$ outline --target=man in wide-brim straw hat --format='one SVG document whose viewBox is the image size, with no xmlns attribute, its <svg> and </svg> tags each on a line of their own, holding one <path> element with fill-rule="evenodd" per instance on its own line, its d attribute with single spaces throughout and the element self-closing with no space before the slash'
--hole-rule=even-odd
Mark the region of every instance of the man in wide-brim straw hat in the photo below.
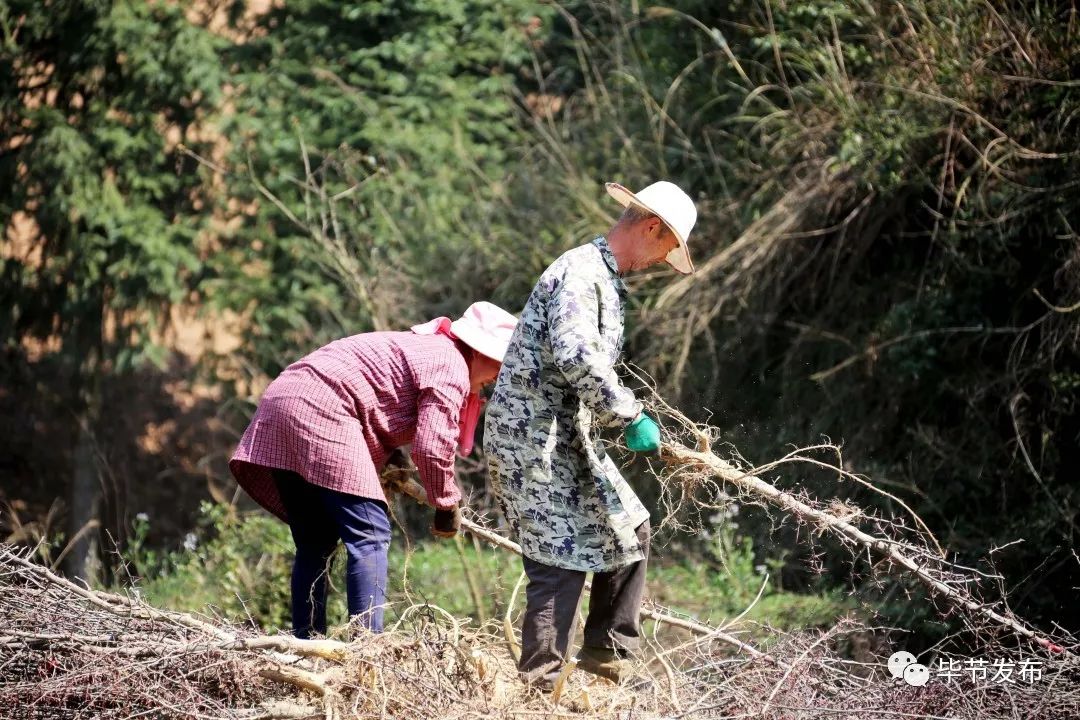
<svg viewBox="0 0 1080 720">
<path fill-rule="evenodd" d="M 370 332 L 336 340 L 291 364 L 269 385 L 229 464 L 238 482 L 258 503 L 288 523 L 297 548 L 291 583 L 293 629 L 298 638 L 326 632 L 327 564 L 340 539 L 346 551 L 346 587 L 349 612 L 374 631 L 381 630 L 391 526 L 379 475 L 396 449 L 412 442 L 411 454 L 434 512 L 432 533 L 451 538 L 461 526 L 458 505 L 461 495 L 454 478 L 455 450 L 464 456 L 470 454 L 480 410 L 479 390 L 495 379 L 517 319 L 489 302 L 472 304 L 457 321 L 441 317 L 403 332 Z"/>
<path fill-rule="evenodd" d="M 628 675 L 627 653 L 639 647 L 639 618 L 650 538 L 649 514 L 598 442 L 600 427 L 622 428 L 629 450 L 652 453 L 659 449 L 660 430 L 616 373 L 623 339 L 626 273 L 665 261 L 682 274 L 694 272 L 686 241 L 697 217 L 693 202 L 678 186 L 662 180 L 635 194 L 620 185 L 608 182 L 607 191 L 627 209 L 607 234 L 563 254 L 541 276 L 526 303 L 508 349 L 487 410 L 484 441 L 491 479 L 512 529 L 522 546 L 528 583 L 519 670 L 526 681 L 550 688 L 567 656 L 587 572 L 595 572 L 579 667 L 619 682 Z"/>
</svg>

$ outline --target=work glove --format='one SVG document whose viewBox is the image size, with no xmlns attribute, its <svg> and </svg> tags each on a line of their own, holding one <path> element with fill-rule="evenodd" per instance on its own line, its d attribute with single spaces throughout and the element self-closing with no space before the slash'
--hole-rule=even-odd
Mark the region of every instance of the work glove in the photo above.
<svg viewBox="0 0 1080 720">
<path fill-rule="evenodd" d="M 625 441 L 628 449 L 635 452 L 657 452 L 660 448 L 660 428 L 654 420 L 643 412 L 624 429 Z"/>
<path fill-rule="evenodd" d="M 459 507 L 456 505 L 449 509 L 436 509 L 434 514 L 431 532 L 434 536 L 442 538 L 452 538 L 457 534 L 461 526 L 461 515 Z"/>
<path fill-rule="evenodd" d="M 395 449 L 388 458 L 380 476 L 380 481 L 386 491 L 402 493 L 412 479 L 414 470 L 407 456 L 399 449 Z"/>
</svg>

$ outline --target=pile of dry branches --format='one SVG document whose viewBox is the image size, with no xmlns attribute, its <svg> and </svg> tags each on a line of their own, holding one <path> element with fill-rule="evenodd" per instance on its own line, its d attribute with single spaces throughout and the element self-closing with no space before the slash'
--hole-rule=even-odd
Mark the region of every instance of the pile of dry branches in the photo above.
<svg viewBox="0 0 1080 720">
<path fill-rule="evenodd" d="M 962 678 L 915 688 L 888 676 L 876 662 L 843 658 L 837 650 L 869 631 L 847 620 L 822 633 L 777 634 L 766 658 L 749 657 L 705 634 L 664 648 L 652 637 L 639 658 L 642 683 L 621 688 L 578 672 L 570 673 L 555 694 L 534 693 L 517 681 L 511 650 L 496 628 L 470 628 L 434 607 L 414 607 L 402 613 L 399 623 L 378 637 L 361 633 L 348 643 L 334 640 L 302 641 L 223 625 L 189 615 L 158 610 L 132 596 L 108 594 L 76 586 L 6 548 L 0 550 L 0 706 L 10 718 L 138 717 L 291 718 L 504 718 L 519 717 L 702 718 L 887 717 L 1012 718 L 1080 717 L 1080 697 L 1075 666 L 1062 661 L 1045 664 L 1037 681 L 995 684 Z"/>
<path fill-rule="evenodd" d="M 476 628 L 428 604 L 397 609 L 398 622 L 380 636 L 346 627 L 348 640 L 299 640 L 151 607 L 133 590 L 123 596 L 79 586 L 30 561 L 12 548 L 0 546 L 0 704 L 8 718 L 104 717 L 327 718 L 605 717 L 620 718 L 902 718 L 1080 718 L 1080 671 L 1074 638 L 1035 630 L 1009 611 L 1003 596 L 987 601 L 983 587 L 996 578 L 949 562 L 943 549 L 919 518 L 884 518 L 839 500 L 823 502 L 799 490 L 785 490 L 761 477 L 780 465 L 805 462 L 876 490 L 869 482 L 814 454 L 815 448 L 795 452 L 768 466 L 752 468 L 737 458 L 728 462 L 713 451 L 715 434 L 655 399 L 653 408 L 665 418 L 664 468 L 658 470 L 667 523 L 721 507 L 733 497 L 765 507 L 783 521 L 807 528 L 806 542 L 828 534 L 866 561 L 871 575 L 911 577 L 924 585 L 941 614 L 963 618 L 963 641 L 937 647 L 921 661 L 938 674 L 924 686 L 915 686 L 889 674 L 885 661 L 893 649 L 882 645 L 882 631 L 845 618 L 826 631 L 783 632 L 750 625 L 745 612 L 715 628 L 646 604 L 642 617 L 655 623 L 638 660 L 638 681 L 622 688 L 574 670 L 573 661 L 550 695 L 521 685 L 515 670 L 514 598 L 503 622 Z M 467 531 L 510 552 L 521 552 L 514 543 L 467 519 Z M 975 657 L 947 656 L 945 651 L 963 646 L 979 654 Z M 421 497 L 423 492 L 406 481 L 395 489 Z"/>
</svg>

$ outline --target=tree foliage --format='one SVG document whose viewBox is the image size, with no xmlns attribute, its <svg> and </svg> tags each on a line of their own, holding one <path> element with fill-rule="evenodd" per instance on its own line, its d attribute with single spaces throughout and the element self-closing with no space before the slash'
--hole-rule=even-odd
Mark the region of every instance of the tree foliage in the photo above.
<svg viewBox="0 0 1080 720">
<path fill-rule="evenodd" d="M 537 13 L 527 1 L 338 2 L 311 0 L 278 6 L 258 17 L 250 39 L 229 49 L 224 59 L 234 74 L 236 111 L 222 128 L 232 143 L 228 201 L 257 204 L 258 208 L 236 233 L 227 267 L 244 268 L 259 262 L 261 271 L 225 279 L 220 288 L 230 304 L 249 307 L 252 313 L 252 346 L 265 369 L 275 367 L 301 343 L 374 328 L 399 327 L 435 307 L 450 312 L 459 309 L 464 277 L 453 272 L 466 258 L 481 265 L 489 243 L 473 229 L 484 217 L 477 207 L 494 202 L 519 135 L 510 91 L 516 71 L 530 58 L 523 30 Z"/>
<path fill-rule="evenodd" d="M 162 334 L 170 306 L 185 299 L 197 285 L 203 261 L 199 232 L 207 226 L 202 177 L 178 148 L 188 137 L 215 109 L 224 79 L 217 56 L 217 42 L 207 31 L 191 24 L 175 4 L 86 1 L 54 3 L 10 2 L 0 6 L 3 46 L 0 67 L 0 127 L 6 128 L 0 154 L 0 216 L 5 219 L 6 251 L 0 259 L 0 345 L 17 378 L 31 365 L 39 411 L 53 433 L 58 425 L 67 431 L 32 443 L 47 453 L 63 437 L 70 456 L 70 475 L 46 481 L 56 495 L 67 496 L 68 538 L 79 538 L 67 556 L 69 571 L 83 575 L 98 499 L 100 451 L 96 448 L 103 382 L 149 361 L 163 365 Z M 23 425 L 39 431 L 31 415 Z"/>
<path fill-rule="evenodd" d="M 5 32 L 0 91 L 0 124 L 9 130 L 0 159 L 0 213 L 7 219 L 20 212 L 25 219 L 15 244 L 26 251 L 3 258 L 0 294 L 0 336 L 7 348 L 29 337 L 58 342 L 56 356 L 72 367 L 76 376 L 130 368 L 155 347 L 154 329 L 161 324 L 164 308 L 183 299 L 198 277 L 202 259 L 197 238 L 207 219 L 201 212 L 203 180 L 176 146 L 185 136 L 215 109 L 224 79 L 217 57 L 217 42 L 208 32 L 188 22 L 178 7 L 155 3 L 110 3 L 89 1 L 48 4 L 9 1 L 0 11 Z"/>
</svg>

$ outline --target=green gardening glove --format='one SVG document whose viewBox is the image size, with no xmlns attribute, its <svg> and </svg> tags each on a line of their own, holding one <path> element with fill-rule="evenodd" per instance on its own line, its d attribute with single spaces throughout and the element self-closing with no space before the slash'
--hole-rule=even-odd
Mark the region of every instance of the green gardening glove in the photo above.
<svg viewBox="0 0 1080 720">
<path fill-rule="evenodd" d="M 625 428 L 624 433 L 626 444 L 628 449 L 635 452 L 657 452 L 660 448 L 660 429 L 656 422 L 644 413 L 640 413 L 636 419 Z"/>
</svg>

